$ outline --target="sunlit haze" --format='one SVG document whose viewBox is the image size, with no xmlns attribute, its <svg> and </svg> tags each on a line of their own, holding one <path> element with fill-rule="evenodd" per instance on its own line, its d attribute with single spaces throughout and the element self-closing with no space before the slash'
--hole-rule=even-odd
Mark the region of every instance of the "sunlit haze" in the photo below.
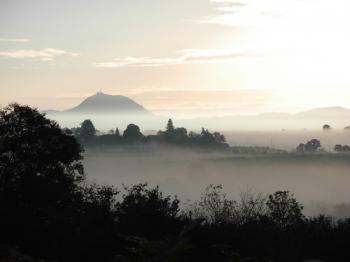
<svg viewBox="0 0 350 262">
<path fill-rule="evenodd" d="M 85 98 L 101 90 L 107 94 L 128 96 L 156 114 L 185 117 L 244 114 L 255 114 L 265 112 L 297 112 L 311 108 L 334 106 L 350 107 L 350 75 L 348 71 L 350 60 L 349 2 L 345 0 L 326 1 L 322 0 L 157 0 L 88 1 L 0 0 L 0 104 L 5 105 L 14 101 L 35 106 L 43 110 L 51 109 L 62 110 L 75 106 Z"/>
</svg>

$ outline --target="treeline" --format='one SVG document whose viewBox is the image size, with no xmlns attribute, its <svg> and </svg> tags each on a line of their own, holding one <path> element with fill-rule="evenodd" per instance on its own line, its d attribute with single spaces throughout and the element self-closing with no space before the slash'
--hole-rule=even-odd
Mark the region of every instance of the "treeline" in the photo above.
<svg viewBox="0 0 350 262">
<path fill-rule="evenodd" d="M 125 130 L 121 133 L 117 127 L 115 130 L 110 130 L 108 134 L 97 135 L 97 131 L 91 120 L 84 120 L 79 127 L 70 129 L 65 128 L 65 132 L 70 133 L 75 135 L 79 142 L 86 146 L 136 146 L 160 144 L 196 147 L 209 148 L 228 148 L 225 136 L 218 132 L 211 133 L 206 129 L 202 128 L 202 132 L 198 133 L 192 131 L 188 132 L 186 128 L 180 127 L 175 127 L 172 120 L 170 118 L 167 123 L 165 131 L 160 130 L 156 135 L 145 135 L 140 131 L 140 127 L 134 124 L 129 124 Z"/>
<path fill-rule="evenodd" d="M 306 144 L 302 143 L 297 146 L 296 151 L 298 153 L 310 153 L 325 152 L 325 151 L 322 147 L 321 142 L 317 139 L 311 139 L 311 140 L 305 143 Z M 334 146 L 333 150 L 338 153 L 350 153 L 350 146 L 338 144 Z"/>
<path fill-rule="evenodd" d="M 199 201 L 180 208 L 180 201 L 175 197 L 164 195 L 158 187 L 150 187 L 146 184 L 141 184 L 116 188 L 109 186 L 90 185 L 86 183 L 82 161 L 82 148 L 74 136 L 66 133 L 53 121 L 47 119 L 36 110 L 29 107 L 14 104 L 0 110 L 0 261 L 152 261 L 156 262 L 167 261 L 181 262 L 194 261 L 303 261 L 307 259 L 319 259 L 325 261 L 350 261 L 350 253 L 348 249 L 350 230 L 350 219 L 337 220 L 321 215 L 317 217 L 304 217 L 302 206 L 289 191 L 279 191 L 267 196 L 259 195 L 248 192 L 242 193 L 238 200 L 230 199 L 223 191 L 222 187 L 211 185 L 206 188 Z"/>
</svg>

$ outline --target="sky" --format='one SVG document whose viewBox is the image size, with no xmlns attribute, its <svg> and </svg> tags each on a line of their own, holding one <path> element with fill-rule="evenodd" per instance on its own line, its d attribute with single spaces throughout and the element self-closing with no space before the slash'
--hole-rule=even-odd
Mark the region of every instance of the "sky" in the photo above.
<svg viewBox="0 0 350 262">
<path fill-rule="evenodd" d="M 350 108 L 350 31 L 348 27 L 350 23 L 350 3 L 345 0 L 143 0 L 51 0 L 0 0 L 0 106 L 14 101 L 31 105 L 43 110 L 52 109 L 64 110 L 74 106 L 85 98 L 101 90 L 105 93 L 128 96 L 157 114 L 180 116 L 197 116 L 243 114 L 254 114 L 273 111 L 296 112 L 316 107 L 341 106 Z"/>
</svg>

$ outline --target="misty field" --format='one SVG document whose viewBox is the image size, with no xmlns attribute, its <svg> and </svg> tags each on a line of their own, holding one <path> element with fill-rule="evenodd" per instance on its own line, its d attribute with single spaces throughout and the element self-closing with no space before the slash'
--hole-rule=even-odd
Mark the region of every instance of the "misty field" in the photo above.
<svg viewBox="0 0 350 262">
<path fill-rule="evenodd" d="M 298 155 L 294 154 L 278 155 L 245 156 L 226 153 L 191 152 L 184 150 L 174 149 L 131 152 L 111 150 L 86 150 L 84 163 L 87 177 L 90 182 L 114 185 L 119 188 L 122 184 L 129 185 L 147 181 L 150 185 L 159 185 L 162 191 L 167 194 L 176 195 L 182 200 L 198 200 L 206 185 L 213 184 L 222 184 L 229 197 L 236 198 L 242 192 L 249 190 L 258 193 L 268 194 L 280 190 L 290 190 L 304 206 L 306 214 L 328 213 L 339 216 L 349 215 L 350 208 L 347 208 L 350 197 L 349 185 L 350 181 L 350 156 L 334 154 L 316 155 Z"/>
<path fill-rule="evenodd" d="M 267 146 L 280 149 L 287 150 L 294 150 L 299 143 L 304 143 L 314 138 L 320 140 L 322 145 L 324 149 L 331 152 L 335 144 L 350 144 L 350 131 L 344 130 L 332 130 L 328 131 L 318 130 L 280 130 L 278 131 L 228 131 L 222 132 L 226 137 L 228 143 L 232 146 Z"/>
</svg>

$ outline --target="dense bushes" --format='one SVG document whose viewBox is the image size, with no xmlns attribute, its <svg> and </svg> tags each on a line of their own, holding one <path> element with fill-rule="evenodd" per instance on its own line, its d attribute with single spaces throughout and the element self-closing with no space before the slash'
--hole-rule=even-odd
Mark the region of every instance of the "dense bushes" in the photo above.
<svg viewBox="0 0 350 262">
<path fill-rule="evenodd" d="M 158 239 L 170 234 L 178 233 L 181 228 L 181 222 L 178 215 L 179 211 L 179 200 L 175 198 L 172 200 L 170 196 L 164 197 L 157 187 L 149 189 L 146 184 L 139 184 L 131 187 L 124 187 L 125 193 L 122 198 L 122 200 L 117 206 L 117 222 L 120 227 L 121 232 L 125 234 L 144 237 L 154 239 Z"/>
</svg>

